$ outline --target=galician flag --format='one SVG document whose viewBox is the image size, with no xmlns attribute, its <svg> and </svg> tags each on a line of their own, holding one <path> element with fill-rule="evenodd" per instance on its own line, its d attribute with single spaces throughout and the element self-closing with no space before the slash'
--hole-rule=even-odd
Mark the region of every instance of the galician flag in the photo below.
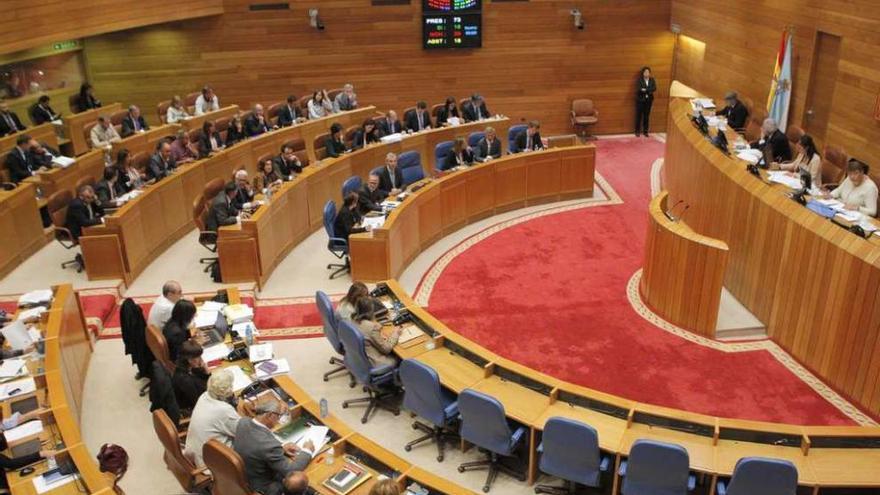
<svg viewBox="0 0 880 495">
<path fill-rule="evenodd" d="M 783 33 L 782 39 L 776 62 L 767 105 L 768 116 L 776 121 L 780 130 L 785 133 L 787 125 L 791 95 L 792 79 L 792 72 L 791 68 L 792 58 L 792 37 L 787 28 Z"/>
</svg>

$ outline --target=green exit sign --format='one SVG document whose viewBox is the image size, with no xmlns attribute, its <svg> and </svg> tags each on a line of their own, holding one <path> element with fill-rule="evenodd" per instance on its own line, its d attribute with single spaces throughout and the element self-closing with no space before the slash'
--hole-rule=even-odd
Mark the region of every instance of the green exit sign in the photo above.
<svg viewBox="0 0 880 495">
<path fill-rule="evenodd" d="M 57 51 L 64 50 L 74 49 L 79 47 L 79 42 L 76 40 L 70 40 L 66 41 L 58 42 L 53 44 L 53 49 Z"/>
</svg>

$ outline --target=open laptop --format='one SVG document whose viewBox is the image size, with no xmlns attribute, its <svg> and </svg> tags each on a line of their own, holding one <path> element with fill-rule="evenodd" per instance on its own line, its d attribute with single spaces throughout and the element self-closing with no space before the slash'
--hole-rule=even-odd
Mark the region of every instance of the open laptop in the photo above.
<svg viewBox="0 0 880 495">
<path fill-rule="evenodd" d="M 218 312 L 217 320 L 213 328 L 207 328 L 202 331 L 208 340 L 204 345 L 209 346 L 218 344 L 224 342 L 226 336 L 229 331 L 229 326 L 227 321 L 222 312 Z"/>
</svg>

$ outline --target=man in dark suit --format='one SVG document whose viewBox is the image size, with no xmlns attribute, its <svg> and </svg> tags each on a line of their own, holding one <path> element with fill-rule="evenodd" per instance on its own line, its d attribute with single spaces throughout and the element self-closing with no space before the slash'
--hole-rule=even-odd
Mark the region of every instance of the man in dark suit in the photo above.
<svg viewBox="0 0 880 495">
<path fill-rule="evenodd" d="M 260 135 L 271 130 L 272 126 L 267 121 L 264 114 L 264 110 L 262 104 L 255 104 L 251 113 L 244 122 L 245 132 L 248 137 L 252 137 Z"/>
<path fill-rule="evenodd" d="M 405 116 L 407 129 L 413 132 L 418 132 L 429 129 L 432 127 L 430 115 L 425 101 L 419 101 L 416 106 L 416 109 Z"/>
<path fill-rule="evenodd" d="M 4 136 L 27 129 L 25 125 L 24 126 L 16 113 L 9 110 L 8 104 L 4 101 L 0 101 L 0 136 Z"/>
<path fill-rule="evenodd" d="M 388 135 L 396 133 L 402 132 L 403 128 L 401 123 L 395 111 L 393 110 L 389 110 L 386 117 L 382 118 L 379 122 L 383 135 Z"/>
<path fill-rule="evenodd" d="M 31 176 L 38 170 L 46 170 L 46 166 L 39 166 L 35 164 L 33 155 L 31 150 L 37 146 L 37 142 L 28 135 L 20 135 L 16 141 L 16 145 L 8 154 L 5 161 L 5 165 L 9 173 L 11 181 L 17 184 L 23 180 Z"/>
<path fill-rule="evenodd" d="M 751 148 L 761 150 L 764 156 L 765 161 L 768 165 L 773 162 L 781 163 L 792 161 L 792 154 L 789 142 L 785 134 L 779 130 L 776 121 L 771 118 L 766 118 L 762 125 L 762 137 L 757 141 L 750 143 Z"/>
<path fill-rule="evenodd" d="M 298 99 L 294 94 L 287 97 L 287 105 L 282 108 L 278 113 L 277 122 L 278 126 L 281 127 L 290 126 L 300 121 L 305 120 L 305 118 L 301 110 L 298 105 Z"/>
<path fill-rule="evenodd" d="M 233 204 L 233 199 L 236 194 L 238 189 L 235 182 L 229 182 L 224 186 L 224 191 L 216 195 L 212 202 L 205 221 L 206 230 L 210 232 L 216 232 L 220 226 L 237 224 L 239 216 L 246 219 L 246 214 L 235 208 Z"/>
<path fill-rule="evenodd" d="M 94 187 L 94 192 L 103 208 L 105 206 L 116 207 L 117 192 L 118 190 L 116 184 L 118 177 L 118 172 L 115 167 L 105 167 L 102 180 L 96 183 Z"/>
<path fill-rule="evenodd" d="M 156 152 L 151 157 L 147 167 L 147 180 L 152 180 L 159 181 L 171 173 L 177 166 L 171 154 L 171 146 L 165 139 L 158 143 Z"/>
<path fill-rule="evenodd" d="M 730 91 L 725 96 L 725 100 L 726 106 L 717 113 L 717 115 L 727 117 L 728 126 L 736 130 L 742 130 L 745 128 L 749 113 L 745 105 L 739 100 L 736 92 Z"/>
<path fill-rule="evenodd" d="M 40 125 L 44 123 L 60 119 L 61 115 L 53 110 L 49 105 L 50 97 L 47 95 L 41 95 L 38 100 L 31 108 L 30 112 L 35 125 Z"/>
<path fill-rule="evenodd" d="M 256 405 L 254 419 L 244 418 L 238 422 L 232 447 L 243 461 L 246 479 L 250 488 L 263 495 L 283 495 L 301 493 L 308 487 L 308 480 L 303 472 L 315 454 L 313 444 L 308 440 L 300 449 L 290 443 L 282 445 L 271 431 L 278 425 L 280 417 L 286 412 L 281 403 L 273 400 L 265 400 Z"/>
<path fill-rule="evenodd" d="M 236 192 L 232 199 L 232 205 L 238 210 L 249 210 L 259 205 L 252 204 L 254 203 L 255 192 L 249 180 L 247 170 L 237 170 L 234 175 L 234 182 L 236 186 Z"/>
<path fill-rule="evenodd" d="M 141 115 L 139 108 L 134 105 L 130 105 L 127 116 L 122 120 L 121 127 L 121 137 L 124 138 L 135 134 L 150 129 L 145 120 Z"/>
<path fill-rule="evenodd" d="M 533 120 L 528 123 L 527 129 L 518 133 L 515 139 L 516 148 L 520 152 L 539 150 L 543 149 L 542 139 L 539 132 L 540 124 L 537 120 Z"/>
<path fill-rule="evenodd" d="M 379 175 L 371 173 L 367 181 L 363 184 L 361 189 L 358 193 L 358 209 L 361 215 L 364 215 L 371 211 L 382 211 L 381 204 L 387 196 L 379 189 L 380 180 Z"/>
<path fill-rule="evenodd" d="M 34 167 L 39 168 L 44 167 L 48 169 L 52 168 L 52 164 L 56 156 L 60 156 L 60 152 L 44 143 L 40 143 L 35 141 L 34 146 L 30 147 L 30 153 L 32 161 Z"/>
<path fill-rule="evenodd" d="M 403 177 L 402 172 L 397 166 L 398 157 L 395 153 L 390 152 L 386 155 L 385 166 L 379 173 L 379 190 L 386 196 L 393 196 L 399 194 L 403 187 Z"/>
<path fill-rule="evenodd" d="M 475 93 L 463 106 L 462 111 L 465 122 L 471 122 L 481 120 L 489 117 L 490 115 L 484 100 L 481 95 Z"/>
<path fill-rule="evenodd" d="M 102 224 L 103 222 L 104 211 L 97 198 L 91 185 L 83 185 L 77 190 L 78 196 L 69 203 L 66 216 L 65 227 L 70 231 L 71 235 L 74 239 L 78 239 L 82 233 L 82 228 Z"/>
<path fill-rule="evenodd" d="M 301 162 L 295 153 L 292 145 L 286 143 L 281 146 L 280 155 L 273 159 L 273 165 L 276 175 L 285 180 L 292 180 L 295 174 L 300 174 L 303 170 Z"/>
<path fill-rule="evenodd" d="M 484 132 L 484 136 L 478 144 L 475 154 L 475 160 L 479 162 L 487 162 L 493 159 L 501 158 L 501 145 L 500 141 L 497 137 L 496 132 L 493 127 L 487 127 Z"/>
<path fill-rule="evenodd" d="M 656 89 L 656 82 L 649 67 L 643 67 L 640 76 L 637 81 L 636 104 L 635 135 L 638 136 L 642 133 L 646 138 L 649 134 L 649 128 L 650 114 Z"/>
<path fill-rule="evenodd" d="M 362 217 L 359 211 L 359 196 L 357 192 L 349 192 L 343 199 L 343 203 L 334 220 L 334 236 L 340 238 L 347 240 L 350 235 L 354 233 L 360 233 L 368 231 L 368 228 L 361 226 Z"/>
</svg>

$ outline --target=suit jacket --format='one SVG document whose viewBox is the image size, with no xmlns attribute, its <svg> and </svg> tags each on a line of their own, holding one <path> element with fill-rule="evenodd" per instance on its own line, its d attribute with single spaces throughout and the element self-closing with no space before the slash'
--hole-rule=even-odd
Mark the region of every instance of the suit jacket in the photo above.
<svg viewBox="0 0 880 495">
<path fill-rule="evenodd" d="M 420 132 L 417 111 L 411 111 L 405 116 L 406 122 L 406 128 L 415 132 Z M 432 124 L 430 114 L 427 109 L 426 109 L 422 116 L 423 120 L 423 130 L 431 128 Z"/>
<path fill-rule="evenodd" d="M 243 418 L 238 422 L 232 447 L 241 458 L 244 465 L 246 478 L 251 489 L 265 495 L 280 495 L 284 492 L 282 481 L 289 473 L 296 471 L 302 471 L 308 466 L 312 456 L 304 452 L 299 452 L 291 459 L 287 457 L 281 444 L 269 430 L 261 425 L 256 424 L 253 419 Z"/>
<path fill-rule="evenodd" d="M 99 100 L 92 95 L 87 95 L 84 99 L 81 94 L 77 101 L 78 111 L 83 112 L 92 109 L 99 108 L 103 105 Z"/>
<path fill-rule="evenodd" d="M 169 352 L 169 356 L 172 362 L 176 362 L 180 346 L 192 336 L 188 328 L 183 328 L 175 321 L 169 320 L 162 329 L 163 336 L 165 337 Z"/>
<path fill-rule="evenodd" d="M 646 84 L 644 78 L 640 76 L 637 81 L 637 88 L 636 99 L 640 102 L 652 102 L 654 98 L 654 93 L 656 90 L 656 83 L 654 78 L 651 76 Z"/>
<path fill-rule="evenodd" d="M 745 128 L 749 113 L 745 105 L 738 100 L 737 100 L 733 106 L 726 106 L 718 112 L 718 115 L 727 117 L 729 126 L 734 129 L 741 129 Z"/>
<path fill-rule="evenodd" d="M 277 118 L 277 123 L 279 127 L 288 126 L 293 125 L 297 118 L 303 117 L 302 111 L 295 103 L 294 106 L 285 105 L 279 112 Z"/>
<path fill-rule="evenodd" d="M 398 189 L 402 189 L 404 184 L 402 174 L 400 167 L 396 167 L 395 170 L 394 177 L 392 178 L 387 167 L 383 167 L 379 174 L 379 185 L 378 189 L 382 191 L 385 196 L 387 197 L 391 190 L 396 188 Z"/>
<path fill-rule="evenodd" d="M 463 105 L 462 110 L 463 116 L 466 122 L 470 122 L 478 120 L 477 111 L 472 102 L 468 101 Z M 490 115 L 484 101 L 479 108 L 480 112 L 480 116 L 483 118 L 488 118 Z"/>
<path fill-rule="evenodd" d="M 145 376 L 149 376 L 150 366 L 154 358 L 147 345 L 145 336 L 146 328 L 146 323 L 142 308 L 130 298 L 126 298 L 123 303 L 120 310 L 120 318 L 122 337 L 124 342 L 125 354 L 130 355 L 132 363 L 136 365 L 140 374 Z"/>
<path fill-rule="evenodd" d="M 245 204 L 253 201 L 254 197 L 254 191 L 246 189 L 242 187 L 238 187 L 235 195 L 232 199 L 232 205 L 235 209 L 239 210 L 243 209 Z"/>
<path fill-rule="evenodd" d="M 245 133 L 248 137 L 252 137 L 257 136 L 269 131 L 270 127 L 265 117 L 262 123 L 260 123 L 255 115 L 251 114 L 246 120 L 245 118 L 244 127 Z"/>
<path fill-rule="evenodd" d="M 164 161 L 160 153 L 156 152 L 151 157 L 146 170 L 147 180 L 156 179 L 157 181 L 167 176 L 170 172 L 176 168 L 176 163 L 173 157 L 169 156 L 168 161 Z"/>
<path fill-rule="evenodd" d="M 36 169 L 43 167 L 51 168 L 54 157 L 61 155 L 58 151 L 44 145 L 43 147 L 46 153 L 41 154 L 30 152 L 28 154 L 31 160 L 32 166 Z"/>
<path fill-rule="evenodd" d="M 5 161 L 5 164 L 9 173 L 11 181 L 17 184 L 26 178 L 32 176 L 34 171 L 39 167 L 34 165 L 33 157 L 29 151 L 21 151 L 20 147 L 15 146 L 8 154 Z"/>
<path fill-rule="evenodd" d="M 358 192 L 358 210 L 362 216 L 371 211 L 382 211 L 382 207 L 381 204 L 387 196 L 377 187 L 376 191 L 371 191 L 365 183 Z"/>
<path fill-rule="evenodd" d="M 27 128 L 21 121 L 15 112 L 10 111 L 5 115 L 0 112 L 0 136 L 3 136 L 15 133 L 15 132 L 24 130 Z M 11 120 L 15 128 L 13 128 L 7 120 L 7 115 L 9 120 Z"/>
<path fill-rule="evenodd" d="M 212 150 L 210 141 L 210 137 L 202 133 L 199 138 L 198 145 L 199 153 L 199 157 L 202 158 L 208 157 Z M 215 131 L 213 134 L 213 136 L 219 149 L 224 147 L 224 143 L 220 135 L 220 133 Z"/>
<path fill-rule="evenodd" d="M 95 184 L 94 191 L 101 204 L 104 205 L 110 204 L 113 199 L 119 195 L 117 191 L 118 191 L 116 184 L 111 185 L 107 180 L 101 180 Z"/>
<path fill-rule="evenodd" d="M 526 149 L 527 141 L 528 138 L 526 129 L 517 134 L 515 138 L 515 143 L 518 150 L 523 151 Z M 531 149 L 534 150 L 538 150 L 543 149 L 543 145 L 541 137 L 539 132 L 537 132 L 532 136 Z"/>
<path fill-rule="evenodd" d="M 357 130 L 354 136 L 352 146 L 353 149 L 359 149 L 365 147 L 366 144 L 370 144 L 380 142 L 381 133 L 377 127 L 372 133 L 366 134 L 363 129 Z"/>
<path fill-rule="evenodd" d="M 457 157 L 453 148 L 450 148 L 446 156 L 441 165 L 440 170 L 448 170 L 460 165 L 471 165 L 474 161 L 474 154 L 467 148 L 463 149 L 460 157 Z"/>
<path fill-rule="evenodd" d="M 123 138 L 127 137 L 136 133 L 135 126 L 135 122 L 129 113 L 122 121 L 121 126 L 121 131 L 120 136 Z M 137 124 L 141 130 L 147 130 L 150 129 L 142 115 L 137 118 Z"/>
<path fill-rule="evenodd" d="M 438 110 L 436 119 L 436 123 L 438 127 L 447 122 L 450 117 L 460 117 L 458 109 L 454 108 L 451 113 L 450 113 L 446 107 L 443 107 Z"/>
<path fill-rule="evenodd" d="M 301 173 L 303 170 L 301 164 L 295 161 L 289 162 L 286 161 L 283 156 L 279 155 L 273 159 L 273 167 L 277 175 L 283 180 L 287 180 L 287 178 L 295 173 Z"/>
<path fill-rule="evenodd" d="M 496 159 L 501 156 L 501 144 L 500 139 L 496 138 L 490 146 L 487 139 L 485 137 L 478 143 L 475 155 L 476 161 L 482 162 L 486 161 L 486 158 L 491 155 L 492 158 Z"/>
<path fill-rule="evenodd" d="M 362 227 L 355 227 L 356 224 L 360 222 L 361 218 L 357 210 L 351 210 L 343 206 L 337 214 L 334 220 L 334 235 L 339 238 L 348 239 L 349 234 L 364 232 L 367 230 Z"/>
<path fill-rule="evenodd" d="M 91 205 L 91 215 L 88 207 L 84 201 L 77 197 L 68 204 L 65 225 L 70 232 L 74 239 L 78 239 L 80 236 L 84 227 L 92 226 L 101 224 L 101 218 L 104 214 L 103 208 L 99 204 L 95 203 Z"/>
<path fill-rule="evenodd" d="M 211 374 L 206 372 L 201 368 L 195 368 L 188 370 L 177 365 L 172 379 L 172 383 L 178 404 L 181 409 L 192 410 L 201 395 L 206 391 L 207 381 Z"/>
<path fill-rule="evenodd" d="M 41 106 L 37 103 L 31 107 L 31 114 L 35 125 L 40 125 L 60 118 L 60 114 L 57 114 L 50 106 L 46 105 L 45 107 Z"/>
<path fill-rule="evenodd" d="M 219 226 L 228 225 L 232 225 L 236 223 L 239 210 L 235 208 L 231 201 L 228 200 L 225 192 L 221 191 L 212 201 L 211 206 L 206 219 L 206 227 L 207 231 L 216 232 Z"/>
<path fill-rule="evenodd" d="M 388 121 L 387 117 L 379 120 L 379 125 L 382 131 L 383 135 L 388 135 L 401 132 L 403 128 L 402 127 L 402 123 L 398 120 L 391 122 Z"/>
<path fill-rule="evenodd" d="M 785 162 L 793 160 L 790 145 L 787 136 L 778 129 L 767 138 L 751 143 L 751 147 L 762 151 L 767 159 L 778 162 Z"/>
<path fill-rule="evenodd" d="M 325 147 L 328 158 L 329 157 L 335 158 L 340 156 L 345 153 L 346 149 L 346 144 L 342 141 L 333 140 L 332 136 L 328 136 L 325 142 Z"/>
<path fill-rule="evenodd" d="M 348 95 L 341 91 L 335 98 L 333 103 L 334 111 L 336 112 L 353 110 L 357 108 L 357 101 L 351 99 Z"/>
<path fill-rule="evenodd" d="M 232 145 L 245 139 L 245 129 L 243 125 L 241 133 L 232 125 L 230 125 L 227 130 L 226 142 L 225 144 L 227 147 Z"/>
</svg>

